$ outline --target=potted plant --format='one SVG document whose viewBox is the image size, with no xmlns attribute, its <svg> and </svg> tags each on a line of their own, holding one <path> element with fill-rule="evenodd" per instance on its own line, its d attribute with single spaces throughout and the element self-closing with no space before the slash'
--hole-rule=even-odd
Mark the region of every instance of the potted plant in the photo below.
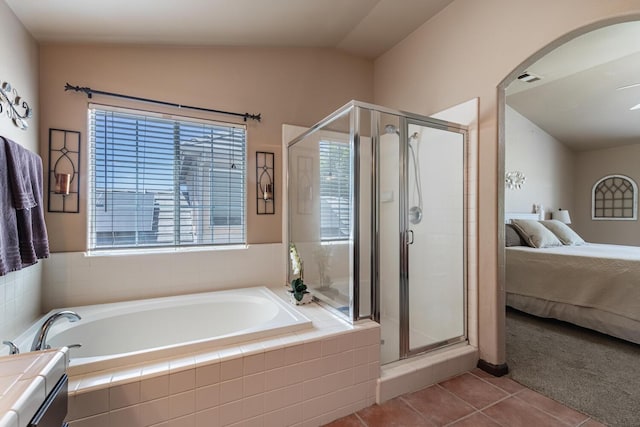
<svg viewBox="0 0 640 427">
<path fill-rule="evenodd" d="M 312 295 L 307 291 L 307 287 L 304 283 L 303 274 L 303 263 L 299 255 L 295 244 L 291 243 L 290 246 L 290 256 L 293 274 L 298 276 L 291 281 L 289 293 L 292 303 L 299 305 L 310 303 L 312 300 Z"/>
</svg>

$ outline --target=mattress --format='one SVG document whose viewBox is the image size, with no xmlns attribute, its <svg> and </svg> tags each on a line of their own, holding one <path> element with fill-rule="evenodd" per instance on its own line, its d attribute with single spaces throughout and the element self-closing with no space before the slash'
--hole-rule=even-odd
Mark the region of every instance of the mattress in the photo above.
<svg viewBox="0 0 640 427">
<path fill-rule="evenodd" d="M 567 246 L 547 248 L 512 247 L 506 248 L 506 287 L 508 304 L 524 311 L 541 316 L 557 318 L 636 342 L 640 342 L 640 333 L 618 332 L 620 324 L 624 324 L 624 329 L 640 330 L 640 247 L 597 244 L 589 244 L 580 246 Z M 585 320 L 580 318 L 581 311 L 586 315 Z"/>
</svg>

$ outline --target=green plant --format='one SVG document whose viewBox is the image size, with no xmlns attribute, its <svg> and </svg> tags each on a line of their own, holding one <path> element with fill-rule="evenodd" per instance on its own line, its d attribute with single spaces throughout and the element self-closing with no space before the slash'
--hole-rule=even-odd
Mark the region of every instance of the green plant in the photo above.
<svg viewBox="0 0 640 427">
<path fill-rule="evenodd" d="M 294 297 L 297 301 L 301 301 L 303 298 L 304 294 L 308 293 L 307 288 L 307 287 L 304 283 L 302 278 L 298 277 L 298 278 L 292 280 L 291 285 L 291 291 Z"/>
</svg>

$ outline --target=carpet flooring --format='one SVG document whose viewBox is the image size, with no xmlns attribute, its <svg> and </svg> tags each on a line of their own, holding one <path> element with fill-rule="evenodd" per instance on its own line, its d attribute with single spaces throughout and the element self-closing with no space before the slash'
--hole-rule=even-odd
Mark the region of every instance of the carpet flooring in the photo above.
<svg viewBox="0 0 640 427">
<path fill-rule="evenodd" d="M 534 317 L 512 309 L 507 309 L 507 361 L 512 379 L 555 400 L 586 414 L 611 427 L 631 427 L 640 426 L 640 346 L 602 334 L 562 322 Z"/>
</svg>

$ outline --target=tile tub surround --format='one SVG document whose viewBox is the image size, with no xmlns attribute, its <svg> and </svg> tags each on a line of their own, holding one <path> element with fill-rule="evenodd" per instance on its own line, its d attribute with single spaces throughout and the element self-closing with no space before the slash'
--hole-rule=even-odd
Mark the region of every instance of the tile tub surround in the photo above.
<svg viewBox="0 0 640 427">
<path fill-rule="evenodd" d="M 160 360 L 112 371 L 104 371 L 71 378 L 69 389 L 69 414 L 67 419 L 72 427 L 137 426 L 158 426 L 181 425 L 214 427 L 227 425 L 236 426 L 256 425 L 275 426 L 283 425 L 318 426 L 372 405 L 375 400 L 376 383 L 379 375 L 379 325 L 369 320 L 351 326 L 315 303 L 298 309 L 313 321 L 313 328 L 207 352 L 200 352 L 169 360 Z"/>
<path fill-rule="evenodd" d="M 52 392 L 59 380 L 63 377 L 68 361 L 67 348 L 59 350 L 48 350 L 0 357 L 0 427 L 26 427 L 48 395 Z"/>
</svg>

